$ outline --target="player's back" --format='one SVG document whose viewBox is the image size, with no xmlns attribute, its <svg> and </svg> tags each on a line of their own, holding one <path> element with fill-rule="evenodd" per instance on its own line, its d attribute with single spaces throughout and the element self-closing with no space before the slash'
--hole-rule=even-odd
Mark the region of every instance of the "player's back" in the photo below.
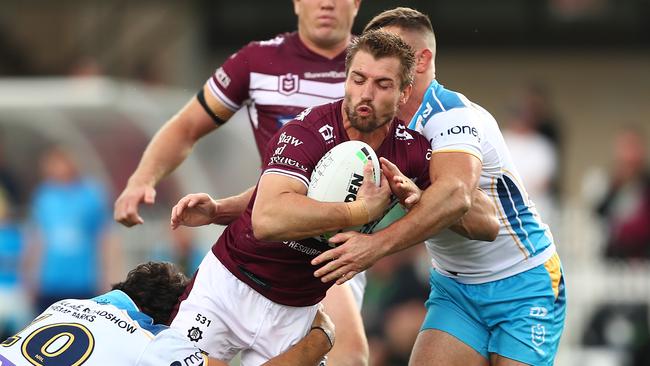
<svg viewBox="0 0 650 366">
<path fill-rule="evenodd" d="M 52 305 L 23 330 L 3 342 L 0 347 L 0 366 L 45 365 L 68 366 L 78 365 L 95 366 L 169 365 L 176 361 L 188 365 L 201 365 L 204 360 L 204 356 L 175 331 L 165 326 L 154 325 L 150 317 L 140 312 L 130 298 L 122 292 L 116 290 L 90 300 L 62 300 Z"/>
<path fill-rule="evenodd" d="M 448 90 L 434 80 L 424 97 L 422 105 L 411 121 L 410 127 L 422 132 L 429 139 L 434 154 L 442 152 L 459 151 L 474 155 L 482 161 L 482 169 L 479 186 L 495 203 L 500 223 L 499 233 L 494 243 L 467 239 L 448 229 L 427 241 L 427 246 L 437 270 L 462 282 L 469 283 L 481 283 L 495 280 L 519 273 L 545 262 L 555 253 L 552 235 L 537 213 L 534 204 L 528 197 L 496 121 L 491 114 L 459 93 Z"/>
</svg>

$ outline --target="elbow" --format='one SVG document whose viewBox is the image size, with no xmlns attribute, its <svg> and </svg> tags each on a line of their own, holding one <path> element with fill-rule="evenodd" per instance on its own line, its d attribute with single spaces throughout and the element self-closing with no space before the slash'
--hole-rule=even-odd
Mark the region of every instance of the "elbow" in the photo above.
<svg viewBox="0 0 650 366">
<path fill-rule="evenodd" d="M 253 234 L 256 240 L 265 241 L 272 241 L 276 239 L 277 233 L 273 231 L 273 227 L 275 227 L 272 222 L 272 218 L 267 215 L 260 214 L 256 215 L 254 214 L 251 219 L 252 227 Z"/>
<path fill-rule="evenodd" d="M 488 227 L 486 231 L 487 233 L 484 238 L 478 240 L 488 241 L 489 242 L 495 241 L 497 237 L 499 232 L 500 226 L 498 219 L 496 217 L 492 217 L 489 221 Z"/>
<path fill-rule="evenodd" d="M 499 224 L 495 217 L 494 219 L 490 219 L 480 231 L 480 232 L 470 234 L 472 240 L 476 240 L 489 242 L 493 242 L 497 238 L 499 230 Z"/>
</svg>

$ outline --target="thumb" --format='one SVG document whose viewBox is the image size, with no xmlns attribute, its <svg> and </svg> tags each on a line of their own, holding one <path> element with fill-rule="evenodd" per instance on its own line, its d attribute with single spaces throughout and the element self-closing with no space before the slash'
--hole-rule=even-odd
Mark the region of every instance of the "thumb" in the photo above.
<svg viewBox="0 0 650 366">
<path fill-rule="evenodd" d="M 373 165 L 371 160 L 368 160 L 366 164 L 364 165 L 363 174 L 364 178 L 364 182 L 371 182 L 377 184 L 377 182 L 375 182 L 373 171 Z"/>
<path fill-rule="evenodd" d="M 380 161 L 382 165 L 382 169 L 391 175 L 400 175 L 401 173 L 395 164 L 394 164 L 387 159 L 382 157 L 381 156 Z"/>
<path fill-rule="evenodd" d="M 149 204 L 154 204 L 155 201 L 156 191 L 153 187 L 148 187 L 145 189 L 144 202 L 144 203 Z"/>
</svg>

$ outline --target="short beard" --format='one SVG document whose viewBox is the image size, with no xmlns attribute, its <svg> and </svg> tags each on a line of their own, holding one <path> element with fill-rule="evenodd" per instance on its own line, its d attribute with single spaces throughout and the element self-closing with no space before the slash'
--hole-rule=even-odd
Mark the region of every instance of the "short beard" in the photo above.
<svg viewBox="0 0 650 366">
<path fill-rule="evenodd" d="M 346 103 L 346 107 L 344 109 L 352 127 L 353 127 L 363 133 L 370 133 L 376 130 L 387 123 L 392 121 L 393 117 L 387 117 L 383 120 L 379 118 L 375 115 L 375 108 L 372 108 L 372 115 L 365 117 L 359 117 L 355 109 L 350 107 L 349 103 Z M 363 120 L 368 121 L 365 123 L 360 122 Z"/>
</svg>

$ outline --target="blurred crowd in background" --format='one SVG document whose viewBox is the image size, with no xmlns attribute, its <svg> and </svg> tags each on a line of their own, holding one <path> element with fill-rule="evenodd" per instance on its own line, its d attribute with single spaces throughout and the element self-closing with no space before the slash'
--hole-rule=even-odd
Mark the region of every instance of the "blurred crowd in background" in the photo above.
<svg viewBox="0 0 650 366">
<path fill-rule="evenodd" d="M 266 39 L 295 27 L 289 1 L 272 9 L 262 1 L 244 1 L 226 6 L 197 0 L 186 5 L 146 1 L 136 6 L 123 1 L 70 1 L 60 5 L 46 4 L 40 9 L 12 0 L 0 3 L 0 340 L 12 335 L 49 304 L 61 298 L 87 298 L 104 291 L 134 264 L 149 259 L 174 261 L 191 274 L 220 232 L 220 228 L 168 230 L 169 208 L 187 192 L 204 191 L 219 196 L 234 194 L 255 182 L 259 161 L 244 121 L 218 138 L 202 142 L 193 158 L 159 187 L 156 206 L 144 211 L 145 227 L 125 229 L 112 222 L 112 205 L 154 131 L 197 90 L 223 58 L 251 40 Z M 398 5 L 411 6 L 430 14 L 439 38 L 439 62 L 448 73 L 438 77 L 494 111 L 528 192 L 545 221 L 552 227 L 565 267 L 569 297 L 567 326 L 557 365 L 650 365 L 650 109 L 630 104 L 650 99 L 650 6 L 647 1 L 567 0 L 530 1 L 526 6 L 509 1 L 481 16 L 481 1 L 460 1 L 455 7 L 439 1 L 372 2 L 363 1 L 357 23 L 362 24 L 379 11 Z M 363 311 L 374 366 L 405 365 L 425 312 L 430 264 L 423 246 L 382 259 L 370 270 Z M 565 80 L 544 77 L 562 65 Z M 507 10 L 523 16 L 508 14 L 490 22 L 486 17 Z M 261 12 L 278 13 L 272 22 Z M 597 88 L 610 89 L 609 94 L 598 94 Z M 589 109 L 601 118 L 591 118 Z"/>
</svg>

